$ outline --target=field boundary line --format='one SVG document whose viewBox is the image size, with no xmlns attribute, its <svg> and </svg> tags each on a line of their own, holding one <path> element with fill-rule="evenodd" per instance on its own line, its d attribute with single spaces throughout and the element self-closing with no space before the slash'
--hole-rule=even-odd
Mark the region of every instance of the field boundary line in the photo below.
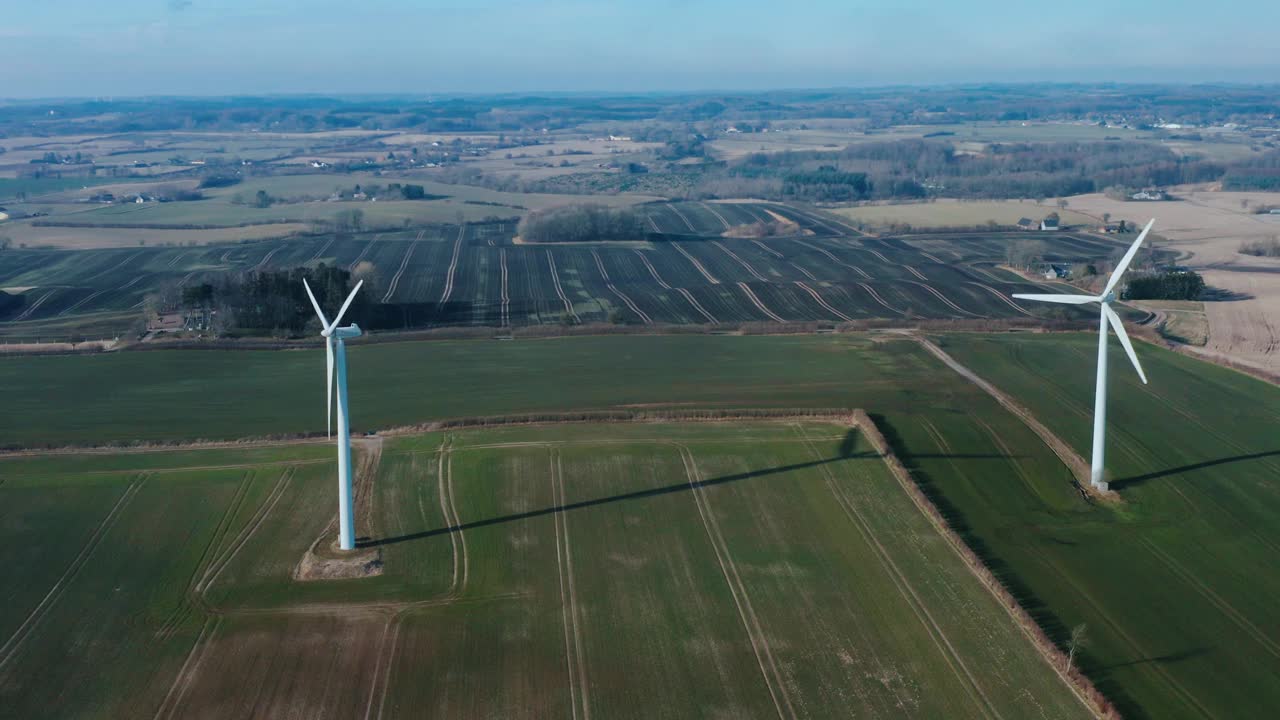
<svg viewBox="0 0 1280 720">
<path fill-rule="evenodd" d="M 104 536 L 109 532 L 124 509 L 138 493 L 151 474 L 147 473 L 133 481 L 124 491 L 59 579 L 24 620 L 0 649 L 0 669 L 4 668 L 16 655 L 22 644 L 61 597 L 66 587 L 75 577 L 101 543 Z"/>
<path fill-rule="evenodd" d="M 984 391 L 1008 411 L 1018 418 L 1056 454 L 1076 479 L 1076 483 L 1081 492 L 1097 495 L 1110 499 L 1118 499 L 1118 494 L 1113 491 L 1099 491 L 1093 488 L 1089 480 L 1089 465 L 1073 449 L 1036 418 L 1027 408 L 959 362 L 930 340 L 918 334 L 908 334 L 924 348 L 951 369 Z"/>
<path fill-rule="evenodd" d="M 873 420 L 864 410 L 856 409 L 853 413 L 854 424 L 861 430 L 884 461 L 891 474 L 912 501 L 972 573 L 1029 639 L 1036 650 L 1087 709 L 1099 717 L 1109 720 L 1118 720 L 1121 716 L 1104 694 L 1095 687 L 1090 679 L 1076 668 L 1068 668 L 1066 655 L 1050 639 L 1042 628 L 954 529 L 915 481 L 910 472 L 897 456 Z M 1134 646 L 1138 646 L 1121 631 L 1122 636 Z"/>
<path fill-rule="evenodd" d="M 761 282 L 769 282 L 769 280 L 760 274 L 757 270 L 738 255 L 729 249 L 720 241 L 712 241 L 713 244 L 735 260 L 754 277 Z"/>
<path fill-rule="evenodd" d="M 857 507 L 840 489 L 828 466 L 822 464 L 821 469 L 828 489 L 839 506 L 877 558 L 883 570 L 889 577 L 905 603 L 910 607 L 961 684 L 984 715 L 1003 718 L 929 609 L 882 543 L 878 539 Z M 803 429 L 798 427 L 794 429 L 806 441 L 805 446 L 815 460 L 821 460 L 822 456 L 814 445 L 808 441 Z"/>
<path fill-rule="evenodd" d="M 695 269 L 707 279 L 710 284 L 720 284 L 720 280 L 716 278 L 695 258 L 676 242 L 670 244 L 680 253 L 694 265 Z"/>
<path fill-rule="evenodd" d="M 725 540 L 702 488 L 703 479 L 690 449 L 681 443 L 672 443 L 678 448 L 696 506 L 736 606 L 745 631 L 751 644 L 765 683 L 780 718 L 794 720 L 798 718 L 786 689 L 786 684 L 779 671 L 745 586 L 742 582 Z M 787 708 L 784 714 L 783 705 Z"/>
<path fill-rule="evenodd" d="M 819 305 L 839 318 L 843 320 L 852 322 L 853 318 L 836 309 L 828 303 L 818 294 L 816 290 L 801 281 L 794 281 L 794 284 L 799 287 L 811 296 Z"/>
<path fill-rule="evenodd" d="M 751 302 L 760 310 L 772 319 L 780 323 L 789 322 L 775 313 L 765 306 L 745 282 L 738 282 L 737 285 L 746 295 Z"/>
<path fill-rule="evenodd" d="M 446 283 L 439 301 L 441 305 L 445 304 L 450 299 L 454 286 L 455 274 L 459 259 L 462 243 L 464 238 L 467 225 L 464 223 L 459 226 L 459 233 L 454 245 L 451 261 L 447 271 Z"/>
</svg>

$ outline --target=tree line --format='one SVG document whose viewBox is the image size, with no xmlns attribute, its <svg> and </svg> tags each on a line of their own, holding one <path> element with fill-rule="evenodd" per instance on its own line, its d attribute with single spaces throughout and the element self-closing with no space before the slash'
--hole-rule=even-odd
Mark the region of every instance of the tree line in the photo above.
<svg viewBox="0 0 1280 720">
<path fill-rule="evenodd" d="M 537 211 L 528 214 L 518 225 L 519 236 L 526 242 L 586 242 L 632 240 L 643 240 L 646 235 L 643 222 L 637 213 L 626 209 L 615 209 L 595 204 L 578 204 Z"/>
</svg>

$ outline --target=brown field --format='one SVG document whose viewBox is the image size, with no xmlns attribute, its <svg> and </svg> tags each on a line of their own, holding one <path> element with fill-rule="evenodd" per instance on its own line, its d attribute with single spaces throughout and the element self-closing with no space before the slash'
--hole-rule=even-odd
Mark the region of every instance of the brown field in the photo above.
<svg viewBox="0 0 1280 720">
<path fill-rule="evenodd" d="M 301 223 L 285 223 L 251 226 L 193 230 L 140 229 L 124 228 L 35 227 L 26 222 L 5 228 L 15 243 L 24 243 L 29 247 L 47 247 L 63 249 L 92 249 L 136 246 L 143 244 L 150 246 L 226 243 L 282 237 L 310 229 L 308 225 Z"/>
<path fill-rule="evenodd" d="M 983 225 L 992 220 L 1001 225 L 1014 225 L 1023 217 L 1038 221 L 1051 212 L 1058 212 L 1065 224 L 1072 225 L 1093 225 L 1097 222 L 1094 218 L 1069 208 L 1063 211 L 1051 202 L 1043 205 L 1030 200 L 984 201 L 962 201 L 951 199 L 940 199 L 934 202 L 921 203 L 865 205 L 838 209 L 834 212 L 855 221 L 859 221 L 871 228 L 884 228 L 894 224 L 908 224 L 915 228 L 933 228 Z"/>
<path fill-rule="evenodd" d="M 1280 217 L 1255 215 L 1240 205 L 1246 199 L 1252 206 L 1263 204 L 1280 206 L 1280 193 L 1250 192 L 1222 192 L 1204 187 L 1183 187 L 1171 189 L 1179 201 L 1144 203 L 1114 201 L 1098 193 L 1069 198 L 1072 209 L 1100 217 L 1103 212 L 1111 213 L 1113 221 L 1121 219 L 1137 222 L 1156 217 L 1155 232 L 1167 239 L 1161 246 L 1182 252 L 1181 263 L 1202 273 L 1209 287 L 1236 294 L 1239 299 L 1206 301 L 1204 306 L 1208 324 L 1206 352 L 1270 372 L 1280 369 L 1280 259 L 1246 256 L 1237 251 L 1243 242 L 1280 236 Z"/>
</svg>

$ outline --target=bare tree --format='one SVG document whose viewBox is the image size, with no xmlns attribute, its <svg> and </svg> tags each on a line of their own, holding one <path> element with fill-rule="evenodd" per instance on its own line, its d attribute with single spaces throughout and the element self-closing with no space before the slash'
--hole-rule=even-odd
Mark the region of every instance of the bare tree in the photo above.
<svg viewBox="0 0 1280 720">
<path fill-rule="evenodd" d="M 1057 206 L 1061 209 L 1065 210 L 1068 206 L 1068 200 L 1064 198 L 1060 198 L 1057 202 Z"/>
<path fill-rule="evenodd" d="M 1102 216 L 1105 224 L 1109 223 L 1109 222 L 1111 218 L 1111 213 L 1107 212 L 1104 212 Z"/>
<path fill-rule="evenodd" d="M 1087 634 L 1087 625 L 1082 623 L 1073 628 L 1067 645 L 1068 653 L 1067 671 L 1074 669 L 1074 659 L 1078 651 L 1087 645 L 1088 641 Z"/>
</svg>

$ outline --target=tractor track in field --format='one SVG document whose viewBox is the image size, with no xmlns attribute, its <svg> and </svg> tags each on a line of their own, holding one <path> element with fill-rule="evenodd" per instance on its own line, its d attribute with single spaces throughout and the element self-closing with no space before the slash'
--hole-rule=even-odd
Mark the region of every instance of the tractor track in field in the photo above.
<svg viewBox="0 0 1280 720">
<path fill-rule="evenodd" d="M 934 255 L 930 253 L 920 250 L 920 254 L 932 261 L 936 263 L 942 264 L 946 264 L 946 263 Z"/>
<path fill-rule="evenodd" d="M 15 322 L 24 320 L 29 317 L 40 307 L 58 290 L 56 288 L 47 292 L 38 299 L 22 313 L 15 318 L 14 319 Z"/>
<path fill-rule="evenodd" d="M 328 248 L 331 247 L 335 239 L 334 237 L 330 237 L 328 241 L 326 242 L 309 258 L 307 262 L 313 262 L 319 259 Z"/>
<path fill-rule="evenodd" d="M 467 225 L 465 223 L 459 226 L 459 233 L 454 245 L 451 261 L 447 271 L 446 283 L 439 302 L 442 306 L 449 301 L 454 287 L 456 270 L 459 262 L 460 252 Z"/>
<path fill-rule="evenodd" d="M 810 295 L 818 304 L 829 312 L 841 319 L 847 321 L 852 321 L 852 318 L 832 306 L 821 297 L 815 289 L 800 281 L 794 281 L 794 284 Z"/>
<path fill-rule="evenodd" d="M 720 324 L 717 318 L 704 308 L 693 296 L 686 288 L 676 288 L 675 290 L 681 294 L 690 304 L 695 310 L 701 314 L 712 324 L 716 325 Z"/>
<path fill-rule="evenodd" d="M 929 278 L 921 273 L 916 269 L 910 265 L 902 264 L 901 266 L 921 281 L 928 282 Z"/>
<path fill-rule="evenodd" d="M 367 255 L 381 236 L 381 234 L 376 234 L 373 239 L 369 241 L 359 254 L 348 266 L 348 271 L 354 271 L 356 267 Z"/>
<path fill-rule="evenodd" d="M 270 261 L 283 247 L 277 247 L 268 252 L 252 269 L 251 271 L 256 272 L 260 271 L 267 267 L 267 266 Z"/>
<path fill-rule="evenodd" d="M 761 282 L 770 282 L 762 275 L 752 266 L 741 257 L 729 249 L 721 241 L 712 241 L 713 244 L 740 264 L 748 273 Z"/>
<path fill-rule="evenodd" d="M 984 391 L 1008 411 L 1017 417 L 1049 447 L 1060 459 L 1075 478 L 1082 492 L 1097 493 L 1090 484 L 1090 465 L 1066 443 L 1036 418 L 1030 411 L 1007 394 L 969 369 L 928 339 L 919 335 L 907 333 L 926 350 L 958 374 Z M 1115 497 L 1114 492 L 1106 494 Z"/>
<path fill-rule="evenodd" d="M 745 585 L 742 581 L 703 487 L 704 480 L 688 447 L 679 443 L 673 443 L 680 453 L 686 476 L 695 504 L 729 590 L 737 608 L 739 617 L 751 645 L 765 684 L 774 704 L 778 717 L 784 720 L 798 718 L 788 693 L 786 683 L 771 652 L 768 640 L 752 605 Z"/>
<path fill-rule="evenodd" d="M 501 247 L 499 255 L 500 259 L 501 285 L 501 297 L 500 314 L 502 327 L 510 327 L 510 301 L 508 287 L 508 273 L 506 249 Z"/>
<path fill-rule="evenodd" d="M 652 215 L 646 214 L 645 216 L 647 221 L 655 234 L 662 234 L 662 232 L 654 220 Z"/>
<path fill-rule="evenodd" d="M 784 323 L 788 320 L 786 320 L 769 309 L 764 304 L 755 294 L 745 282 L 738 282 L 737 285 L 757 308 L 772 319 L 780 323 Z"/>
<path fill-rule="evenodd" d="M 828 489 L 838 505 L 877 557 L 884 572 L 888 575 L 904 601 L 912 610 L 934 642 L 940 653 L 978 708 L 988 717 L 1003 718 L 963 658 L 947 637 L 942 628 L 903 572 L 874 533 L 859 509 L 841 490 L 828 465 L 822 464 L 820 468 Z M 810 441 L 805 444 L 814 459 L 820 461 L 823 456 Z M 796 427 L 796 432 L 807 439 L 802 428 Z"/>
<path fill-rule="evenodd" d="M 183 277 L 178 284 L 178 287 L 183 287 L 196 275 L 198 271 L 192 271 Z"/>
<path fill-rule="evenodd" d="M 872 254 L 886 264 L 891 266 L 899 264 L 892 261 L 888 258 L 878 251 L 872 248 L 868 247 L 863 247 L 866 251 Z"/>
<path fill-rule="evenodd" d="M 867 280 L 873 280 L 871 276 L 859 267 L 843 261 L 838 258 L 828 250 L 800 240 L 796 240 L 795 243 L 815 251 L 823 255 L 836 264 L 851 269 Z"/>
<path fill-rule="evenodd" d="M 821 281 L 808 270 L 797 264 L 791 261 L 789 264 L 804 275 L 811 281 L 815 282 L 819 282 Z"/>
<path fill-rule="evenodd" d="M 438 460 L 437 473 L 440 507 L 447 526 L 459 530 L 448 533 L 451 542 L 453 570 L 449 597 L 457 597 L 461 592 L 465 551 L 465 540 L 462 536 L 461 524 L 451 511 L 452 502 L 448 495 L 448 475 L 451 456 L 452 437 L 447 433 L 438 449 Z"/>
<path fill-rule="evenodd" d="M 164 699 L 153 716 L 154 720 L 163 720 L 174 717 L 193 681 L 203 660 L 212 639 L 222 621 L 221 617 L 215 615 L 207 618 Z"/>
<path fill-rule="evenodd" d="M 111 287 L 94 292 L 67 308 L 58 313 L 59 317 L 64 316 L 85 305 L 107 292 L 112 292 Z M 133 278 L 120 287 L 114 289 L 114 291 L 119 292 L 125 291 L 140 282 L 145 276 L 139 275 Z M 137 307 L 145 303 L 145 298 L 144 300 L 133 307 Z"/>
<path fill-rule="evenodd" d="M 1175 575 L 1190 586 L 1239 628 L 1257 642 L 1268 652 L 1275 657 L 1280 658 L 1280 645 L 1268 637 L 1265 632 L 1258 627 L 1228 601 L 1213 591 L 1211 587 L 1196 577 L 1194 573 L 1188 570 L 1147 538 L 1143 537 L 1140 541 L 1147 551 Z"/>
<path fill-rule="evenodd" d="M 566 311 L 573 319 L 576 324 L 580 324 L 581 320 L 573 308 L 572 304 L 565 293 L 559 279 L 556 265 L 552 251 L 548 249 L 545 251 L 549 266 L 556 294 L 562 302 Z"/>
<path fill-rule="evenodd" d="M 593 249 L 591 252 L 607 288 L 629 308 L 641 318 L 645 325 L 652 325 L 653 322 L 649 315 L 639 308 L 630 298 L 611 283 L 610 278 L 597 251 Z"/>
<path fill-rule="evenodd" d="M 559 579 L 567 665 L 571 697 L 572 718 L 590 719 L 589 682 L 587 678 L 580 621 L 580 610 L 577 598 L 566 513 L 557 511 L 554 515 L 555 523 L 557 562 Z M 549 448 L 549 457 L 553 496 L 560 507 L 567 507 L 561 456 L 557 449 Z M 579 717 L 579 705 L 582 711 Z"/>
<path fill-rule="evenodd" d="M 730 223 L 716 210 L 709 204 L 705 202 L 700 202 L 699 204 L 718 219 L 722 224 L 725 230 L 731 229 Z"/>
<path fill-rule="evenodd" d="M 175 255 L 165 266 L 165 270 L 173 267 L 182 259 L 186 257 L 189 253 L 184 252 Z"/>
<path fill-rule="evenodd" d="M 646 267 L 656 282 L 664 289 L 673 289 L 670 285 L 665 282 L 643 251 L 638 250 L 634 250 L 635 253 Z"/>
<path fill-rule="evenodd" d="M 785 257 L 783 254 L 771 248 L 762 241 L 760 240 L 751 240 L 751 242 L 764 251 L 772 255 L 778 259 L 784 259 Z"/>
<path fill-rule="evenodd" d="M 983 288 L 997 297 L 1014 309 L 1023 314 L 1034 318 L 1034 314 L 1028 311 L 1024 308 L 1018 305 L 1006 295 L 993 287 L 980 282 L 969 281 L 970 284 Z"/>
<path fill-rule="evenodd" d="M 674 203 L 670 203 L 666 206 L 673 211 L 684 223 L 688 228 L 691 234 L 695 235 L 699 234 L 697 230 L 684 214 L 676 207 Z"/>
<path fill-rule="evenodd" d="M 716 278 L 695 258 L 677 243 L 670 243 L 674 248 L 692 263 L 697 271 L 704 276 L 710 284 L 720 284 L 720 281 Z"/>
<path fill-rule="evenodd" d="M 195 595 L 202 598 L 212 585 L 258 529 L 282 498 L 296 471 L 291 465 L 283 472 L 270 493 L 224 553 L 215 558 L 195 586 Z"/>
<path fill-rule="evenodd" d="M 403 611 L 395 613 L 387 619 L 377 652 L 377 658 L 370 684 L 369 696 L 363 720 L 371 720 L 382 717 L 390 684 L 391 667 L 394 660 L 403 618 Z M 373 715 L 376 697 L 377 715 Z"/>
<path fill-rule="evenodd" d="M 416 249 L 418 243 L 412 241 L 403 258 L 397 271 L 390 282 L 387 290 L 382 299 L 382 303 L 389 303 L 397 288 L 399 282 L 407 267 L 410 260 Z"/>
<path fill-rule="evenodd" d="M 858 282 L 856 284 L 863 288 L 874 300 L 882 306 L 891 311 L 899 314 L 905 317 L 910 317 L 910 314 L 905 311 L 896 308 L 888 304 L 875 290 L 865 283 Z"/>
<path fill-rule="evenodd" d="M 57 581 L 0 648 L 0 669 L 4 668 L 15 656 L 25 640 L 31 634 L 60 598 L 66 588 L 87 562 L 89 558 L 100 545 L 103 538 L 112 528 L 122 512 L 139 492 L 152 473 L 143 473 L 128 486 L 95 529 L 80 551 Z"/>
<path fill-rule="evenodd" d="M 187 582 L 185 593 L 188 599 L 196 599 L 197 587 L 200 581 L 207 573 L 208 568 L 218 559 L 218 552 L 235 517 L 239 513 L 255 476 L 253 470 L 245 470 L 226 509 L 220 518 L 212 537 L 205 547 Z M 165 639 L 172 636 L 174 630 L 185 617 L 189 616 L 192 609 L 190 602 L 181 602 L 166 618 L 154 634 L 159 639 Z"/>
<path fill-rule="evenodd" d="M 954 310 L 965 315 L 976 318 L 985 318 L 989 316 L 976 314 L 961 307 L 949 299 L 938 290 L 930 285 L 923 282 L 908 281 L 923 288 L 949 307 Z"/>
</svg>

